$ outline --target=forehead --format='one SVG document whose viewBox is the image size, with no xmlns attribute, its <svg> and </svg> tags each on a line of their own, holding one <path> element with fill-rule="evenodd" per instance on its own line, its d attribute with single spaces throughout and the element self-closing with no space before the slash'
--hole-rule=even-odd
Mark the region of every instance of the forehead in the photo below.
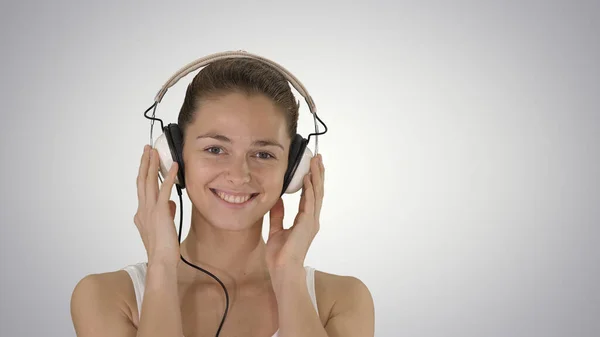
<svg viewBox="0 0 600 337">
<path fill-rule="evenodd" d="M 248 95 L 241 93 L 232 93 L 215 99 L 207 100 L 202 102 L 200 108 L 196 113 L 194 120 L 189 126 L 189 130 L 191 134 L 195 134 L 208 131 L 218 131 L 226 136 L 235 137 L 256 137 L 265 136 L 274 137 L 280 139 L 285 139 L 287 130 L 285 117 L 282 111 L 267 97 L 263 95 Z"/>
</svg>

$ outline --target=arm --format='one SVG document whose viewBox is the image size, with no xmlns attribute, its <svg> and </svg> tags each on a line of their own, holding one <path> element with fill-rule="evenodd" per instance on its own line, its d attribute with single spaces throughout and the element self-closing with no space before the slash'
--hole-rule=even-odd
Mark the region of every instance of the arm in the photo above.
<svg viewBox="0 0 600 337">
<path fill-rule="evenodd" d="M 70 306 L 71 316 L 75 331 L 77 337 L 97 337 L 101 336 L 130 337 L 136 336 L 136 329 L 128 313 L 127 307 L 119 297 L 115 286 L 118 282 L 114 273 L 108 273 L 104 274 L 99 274 L 89 275 L 80 280 L 74 289 L 71 298 Z"/>
<path fill-rule="evenodd" d="M 374 337 L 374 306 L 371 294 L 366 286 L 359 279 L 351 277 L 344 277 L 336 290 L 339 294 L 324 328 L 315 310 L 307 290 L 306 278 L 304 268 L 298 268 L 281 271 L 279 275 L 273 279 L 279 310 L 279 321 L 280 337 Z"/>
<path fill-rule="evenodd" d="M 149 337 L 182 336 L 181 315 L 177 289 L 176 268 L 160 264 L 149 264 L 146 279 L 146 286 L 139 327 L 135 327 L 129 316 L 121 298 L 108 281 L 106 275 L 90 275 L 81 280 L 74 289 L 71 301 L 71 313 L 76 335 L 80 337 Z"/>
<path fill-rule="evenodd" d="M 266 258 L 278 305 L 280 337 L 374 337 L 374 309 L 372 297 L 366 286 L 358 279 L 350 277 L 343 277 L 330 288 L 337 300 L 324 328 L 308 294 L 305 271 L 303 265 L 308 249 L 320 227 L 319 217 L 324 193 L 324 168 L 320 154 L 311 159 L 310 174 L 304 175 L 304 187 L 300 201 L 298 213 L 291 228 L 283 229 L 284 208 L 283 199 L 279 199 L 270 210 L 270 228 Z"/>
<path fill-rule="evenodd" d="M 304 267 L 291 267 L 278 271 L 272 279 L 274 290 L 276 297 L 278 306 L 279 328 L 279 337 L 329 337 L 324 328 L 314 307 L 307 289 L 306 274 Z"/>
<path fill-rule="evenodd" d="M 177 277 L 176 266 L 169 264 L 164 264 L 160 263 L 154 264 L 149 263 L 147 273 L 146 285 L 142 307 L 142 312 L 137 337 L 162 337 L 171 336 L 176 337 L 183 336 L 182 325 L 181 312 L 177 290 Z"/>
<path fill-rule="evenodd" d="M 374 305 L 372 295 L 364 283 L 358 279 L 353 277 L 344 277 L 340 288 L 341 292 L 333 307 L 325 327 L 328 337 L 374 337 Z"/>
</svg>

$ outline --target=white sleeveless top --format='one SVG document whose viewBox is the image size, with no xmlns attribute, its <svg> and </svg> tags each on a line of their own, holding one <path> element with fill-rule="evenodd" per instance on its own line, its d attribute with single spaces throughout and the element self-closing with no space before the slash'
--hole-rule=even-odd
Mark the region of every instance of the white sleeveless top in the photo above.
<svg viewBox="0 0 600 337">
<path fill-rule="evenodd" d="M 131 278 L 134 287 L 139 316 L 141 319 L 141 310 L 145 288 L 145 284 L 147 268 L 146 262 L 143 262 L 127 266 L 122 269 L 127 271 Z M 305 266 L 307 287 L 312 303 L 318 315 L 318 309 L 316 299 L 314 276 L 315 269 L 309 266 Z M 278 329 L 272 337 L 278 337 Z"/>
</svg>

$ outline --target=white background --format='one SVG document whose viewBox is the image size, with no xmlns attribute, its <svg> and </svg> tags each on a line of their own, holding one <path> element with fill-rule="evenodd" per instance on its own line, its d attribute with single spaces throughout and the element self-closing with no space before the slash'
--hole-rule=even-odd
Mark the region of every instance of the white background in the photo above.
<svg viewBox="0 0 600 337">
<path fill-rule="evenodd" d="M 147 2 L 139 1 L 14 1 L 0 6 L 2 132 L 0 146 L 2 157 L 0 231 L 1 245 L 0 336 L 74 336 L 68 305 L 73 287 L 84 275 L 115 270 L 145 259 L 145 251 L 132 220 L 137 205 L 135 182 L 142 146 L 149 141 L 149 123 L 142 115 L 165 80 L 187 62 L 214 52 L 243 49 L 276 60 L 300 78 L 314 98 L 320 115 L 330 130 L 319 142 L 327 173 L 322 225 L 305 263 L 330 273 L 358 276 L 372 290 L 376 308 L 376 336 L 579 336 L 600 336 L 600 148 L 600 6 L 597 1 L 462 1 L 448 2 L 346 1 L 252 2 L 232 1 Z M 175 122 L 190 74 L 168 92 L 156 114 L 167 122 Z M 302 100 L 299 133 L 310 133 L 312 120 Z M 295 210 L 298 196 L 285 196 L 286 205 Z"/>
</svg>

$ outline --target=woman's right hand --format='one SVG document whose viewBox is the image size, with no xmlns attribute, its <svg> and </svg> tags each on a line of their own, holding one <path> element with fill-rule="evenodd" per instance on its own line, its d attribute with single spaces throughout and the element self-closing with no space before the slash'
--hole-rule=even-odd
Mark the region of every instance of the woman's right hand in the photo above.
<svg viewBox="0 0 600 337">
<path fill-rule="evenodd" d="M 134 218 L 134 222 L 139 231 L 148 256 L 148 263 L 165 263 L 172 266 L 176 266 L 179 260 L 179 245 L 174 220 L 176 208 L 175 202 L 169 199 L 175 180 L 178 168 L 177 162 L 174 162 L 159 190 L 158 183 L 159 155 L 157 151 L 149 146 L 145 145 L 139 169 L 137 181 L 138 208 Z"/>
</svg>

